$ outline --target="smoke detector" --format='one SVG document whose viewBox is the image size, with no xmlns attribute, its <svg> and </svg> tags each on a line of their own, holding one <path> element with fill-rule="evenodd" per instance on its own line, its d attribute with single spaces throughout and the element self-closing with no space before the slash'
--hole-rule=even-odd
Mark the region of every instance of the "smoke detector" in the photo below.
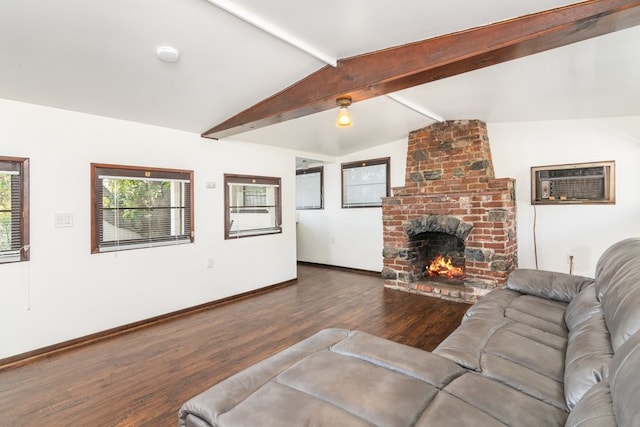
<svg viewBox="0 0 640 427">
<path fill-rule="evenodd" d="M 156 49 L 156 54 L 159 59 L 165 62 L 172 63 L 178 61 L 180 56 L 180 52 L 176 49 L 172 47 L 168 46 L 161 46 Z"/>
</svg>

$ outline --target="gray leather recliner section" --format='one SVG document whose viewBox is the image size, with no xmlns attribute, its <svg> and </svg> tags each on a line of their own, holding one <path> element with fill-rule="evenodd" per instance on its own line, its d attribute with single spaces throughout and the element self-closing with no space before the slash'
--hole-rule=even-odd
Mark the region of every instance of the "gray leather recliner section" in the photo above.
<svg viewBox="0 0 640 427">
<path fill-rule="evenodd" d="M 468 310 L 459 328 L 430 353 L 357 331 L 327 329 L 221 382 L 186 402 L 179 412 L 179 426 L 288 426 L 303 425 L 326 426 L 562 426 L 640 426 L 640 331 L 640 237 L 617 242 L 603 254 L 597 265 L 595 279 L 551 272 L 521 269 L 511 274 L 505 288 L 492 291 Z"/>
</svg>

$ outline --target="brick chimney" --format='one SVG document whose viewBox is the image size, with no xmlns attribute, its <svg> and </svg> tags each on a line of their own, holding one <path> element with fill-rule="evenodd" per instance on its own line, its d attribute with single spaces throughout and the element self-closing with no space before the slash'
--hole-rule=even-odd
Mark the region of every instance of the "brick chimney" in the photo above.
<svg viewBox="0 0 640 427">
<path fill-rule="evenodd" d="M 494 288 L 504 284 L 507 276 L 517 265 L 516 213 L 514 180 L 509 178 L 495 179 L 489 142 L 485 123 L 477 120 L 459 120 L 440 123 L 409 133 L 405 187 L 393 188 L 393 197 L 383 198 L 383 274 L 385 286 L 390 288 L 471 303 Z M 435 247 L 445 241 L 453 241 L 465 272 L 465 278 L 461 280 L 435 280 L 424 275 L 432 253 L 439 251 Z M 452 251 L 450 242 L 444 251 Z"/>
</svg>

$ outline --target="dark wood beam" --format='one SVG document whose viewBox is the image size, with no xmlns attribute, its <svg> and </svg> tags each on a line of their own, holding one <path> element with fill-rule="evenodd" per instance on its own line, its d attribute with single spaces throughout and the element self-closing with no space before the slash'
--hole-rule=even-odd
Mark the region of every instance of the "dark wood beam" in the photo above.
<svg viewBox="0 0 640 427">
<path fill-rule="evenodd" d="M 634 26 L 640 25 L 640 0 L 590 0 L 584 2 L 524 16 L 493 24 L 339 60 L 337 67 L 326 66 L 289 87 L 204 132 L 203 137 L 217 139 L 225 137 L 334 108 L 338 97 L 347 95 L 357 102 L 503 62 L 552 49 Z"/>
</svg>

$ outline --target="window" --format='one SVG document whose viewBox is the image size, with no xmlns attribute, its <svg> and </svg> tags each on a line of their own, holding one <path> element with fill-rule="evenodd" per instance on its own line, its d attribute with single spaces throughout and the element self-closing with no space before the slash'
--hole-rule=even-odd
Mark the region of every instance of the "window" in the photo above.
<svg viewBox="0 0 640 427">
<path fill-rule="evenodd" d="M 29 200 L 28 196 L 29 180 L 29 159 L 25 158 L 7 157 L 0 156 L 0 263 L 16 262 L 29 260 Z"/>
<path fill-rule="evenodd" d="M 96 164 L 91 164 L 92 182 L 92 253 L 122 250 L 193 242 L 193 171 Z"/>
<path fill-rule="evenodd" d="M 381 197 L 388 197 L 390 193 L 389 174 L 390 167 L 389 158 L 383 158 L 342 164 L 342 208 L 367 207 L 378 207 L 382 205 Z"/>
<path fill-rule="evenodd" d="M 236 238 L 268 234 L 281 233 L 281 213 L 280 178 L 224 174 L 225 198 L 225 239 Z"/>
<path fill-rule="evenodd" d="M 313 167 L 315 168 L 302 169 L 296 171 L 296 209 L 300 210 L 307 209 L 323 209 L 323 167 Z"/>
</svg>

